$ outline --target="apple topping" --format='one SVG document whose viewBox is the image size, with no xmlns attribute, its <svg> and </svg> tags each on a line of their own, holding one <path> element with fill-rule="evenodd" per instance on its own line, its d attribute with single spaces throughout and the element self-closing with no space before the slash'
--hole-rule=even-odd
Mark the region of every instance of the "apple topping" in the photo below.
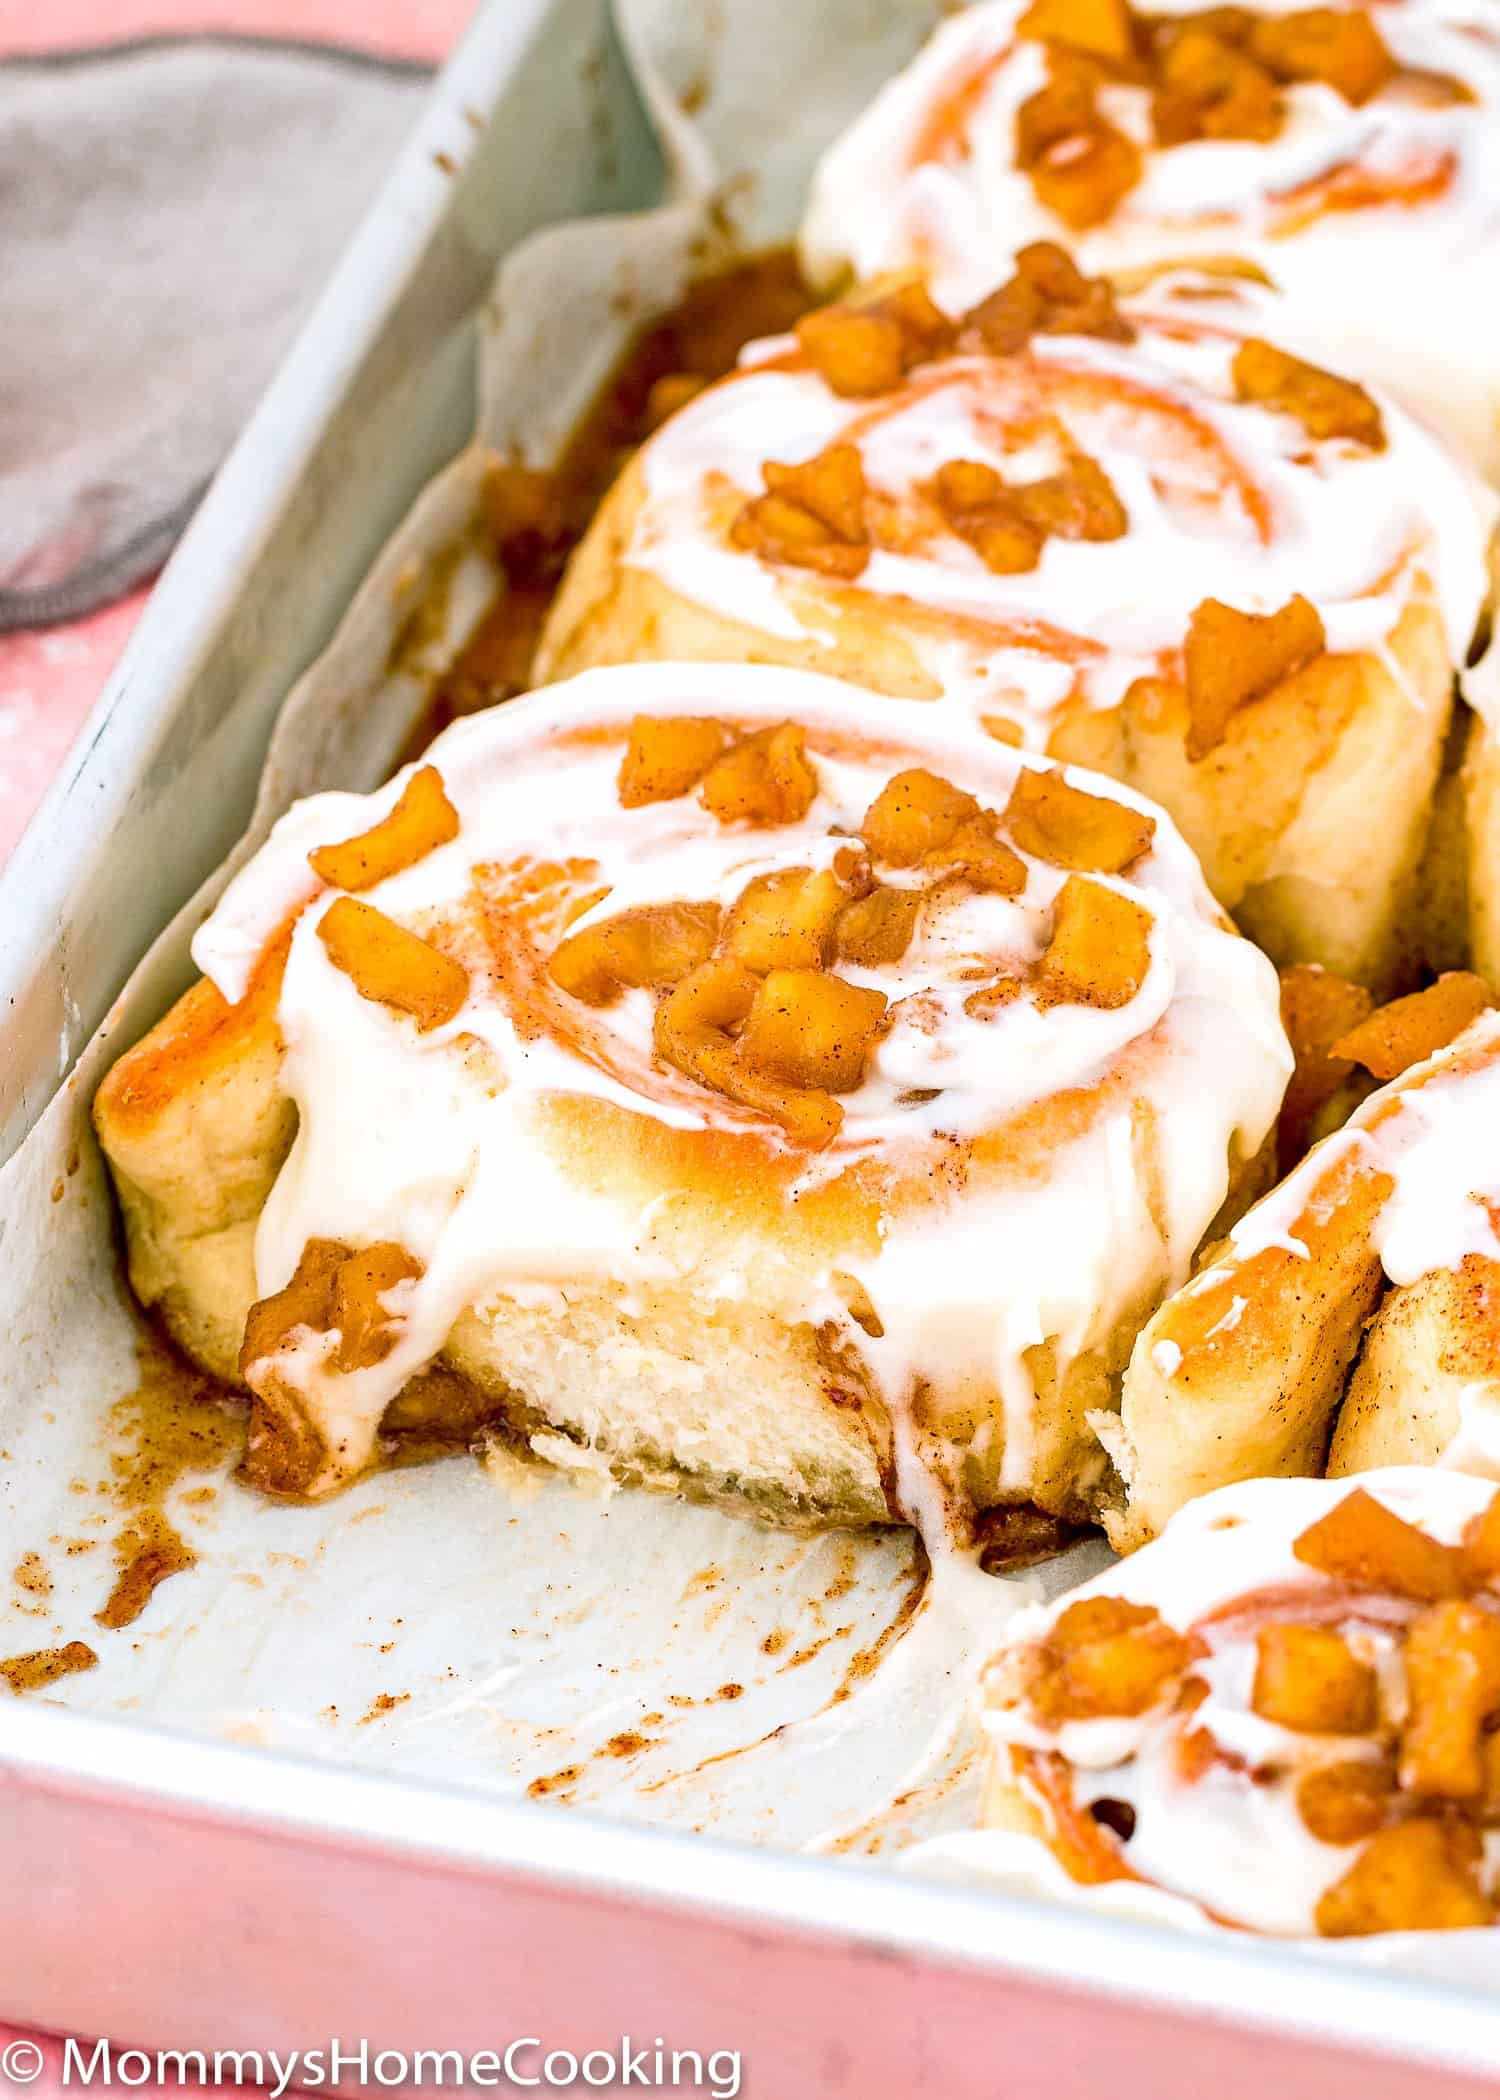
<svg viewBox="0 0 1500 2100">
<path fill-rule="evenodd" d="M 789 722 L 742 737 L 713 764 L 703 778 L 700 795 L 704 807 L 723 823 L 741 822 L 769 826 L 795 823 L 805 817 L 817 795 L 817 776 L 805 753 L 805 733 L 799 725 Z"/>
<path fill-rule="evenodd" d="M 552 978 L 564 990 L 590 1007 L 603 1007 L 613 1002 L 625 987 L 663 989 L 676 984 L 711 956 L 719 936 L 720 908 L 713 903 L 670 903 L 628 909 L 569 934 L 554 952 L 548 965 Z"/>
<path fill-rule="evenodd" d="M 1331 1056 L 1361 1064 L 1379 1082 L 1386 1083 L 1448 1044 L 1483 1013 L 1493 1008 L 1496 1000 L 1484 980 L 1469 972 L 1446 972 L 1426 990 L 1391 1001 L 1355 1023 L 1331 1045 Z"/>
<path fill-rule="evenodd" d="M 1371 1665 L 1356 1656 L 1339 1632 L 1288 1621 L 1264 1627 L 1257 1638 L 1257 1660 L 1251 1696 L 1251 1709 L 1263 1719 L 1297 1732 L 1348 1735 L 1368 1734 L 1378 1719 L 1376 1675 Z"/>
<path fill-rule="evenodd" d="M 1134 901 L 1082 874 L 1070 875 L 1055 900 L 1052 938 L 1038 964 L 1042 993 L 1049 1003 L 1075 1002 L 1112 1010 L 1127 1005 L 1143 985 L 1150 968 L 1150 914 Z"/>
<path fill-rule="evenodd" d="M 1215 599 L 1204 600 L 1193 613 L 1185 646 L 1186 691 L 1189 716 L 1186 749 L 1190 762 L 1199 763 L 1222 743 L 1236 714 L 1305 667 L 1325 648 L 1324 625 L 1315 607 L 1299 593 L 1275 613 L 1262 615 L 1242 612 Z"/>
<path fill-rule="evenodd" d="M 731 739 L 726 727 L 716 719 L 685 716 L 655 717 L 637 714 L 630 726 L 627 748 L 618 777 L 618 795 L 623 808 L 635 808 L 681 796 L 697 785 Z"/>
<path fill-rule="evenodd" d="M 1031 242 L 1016 253 L 1014 275 L 964 316 L 963 329 L 976 335 L 986 350 L 996 355 L 1013 355 L 1022 349 L 1034 334 L 1077 334 L 1124 342 L 1133 340 L 1134 328 L 1117 310 L 1114 288 L 1106 277 L 1085 277 L 1066 250 L 1053 242 Z"/>
<path fill-rule="evenodd" d="M 1285 16 L 1263 16 L 1253 22 L 1248 43 L 1257 60 L 1284 82 L 1313 82 L 1331 87 L 1351 106 L 1363 106 L 1395 77 L 1397 66 L 1368 12 L 1323 6 L 1300 10 Z"/>
<path fill-rule="evenodd" d="M 1140 148 L 1104 115 L 1098 104 L 1095 80 L 1085 63 L 1064 63 L 1060 53 L 1054 53 L 1051 79 L 1021 104 L 1016 117 L 1016 162 L 1028 176 L 1039 201 L 1076 234 L 1104 222 L 1140 181 L 1143 164 Z"/>
<path fill-rule="evenodd" d="M 871 549 L 864 514 L 866 489 L 861 458 L 855 445 L 839 444 L 799 465 L 766 461 L 762 470 L 766 493 L 747 502 L 729 528 L 732 544 L 765 560 L 813 570 L 840 580 L 853 580 L 867 564 Z"/>
<path fill-rule="evenodd" d="M 1294 417 L 1313 440 L 1344 438 L 1373 450 L 1383 450 L 1386 441 L 1380 406 L 1362 386 L 1326 371 L 1260 339 L 1250 339 L 1236 351 L 1231 369 L 1237 398 Z"/>
<path fill-rule="evenodd" d="M 834 924 L 834 944 L 838 958 L 867 968 L 900 962 L 910 946 L 921 910 L 922 892 L 877 885 L 867 893 L 842 907 Z"/>
<path fill-rule="evenodd" d="M 1019 849 L 1052 865 L 1076 872 L 1119 873 L 1150 849 L 1156 828 L 1155 819 L 1113 799 L 1096 796 L 1067 783 L 1060 771 L 1025 768 L 1019 775 L 1004 814 L 1005 827 Z"/>
<path fill-rule="evenodd" d="M 1356 1489 L 1294 1540 L 1293 1553 L 1300 1562 L 1334 1579 L 1420 1601 L 1438 1602 L 1461 1593 L 1465 1583 L 1462 1558 L 1457 1550 L 1439 1542 L 1392 1511 L 1364 1489 Z"/>
<path fill-rule="evenodd" d="M 919 281 L 913 280 L 895 287 L 876 299 L 858 304 L 839 303 L 816 310 L 800 319 L 795 330 L 800 347 L 815 370 L 834 393 L 851 398 L 873 397 L 893 390 L 911 367 L 943 353 L 953 344 L 954 326 Z"/>
<path fill-rule="evenodd" d="M 1470 1827 L 1420 1816 L 1383 1829 L 1369 1839 L 1351 1869 L 1320 1898 L 1315 1915 L 1318 1933 L 1326 1937 L 1345 1937 L 1399 1930 L 1457 1929 L 1491 1924 L 1495 1911 L 1478 1886 L 1479 1838 Z"/>
<path fill-rule="evenodd" d="M 1410 1626 L 1405 1645 L 1408 1709 L 1401 1733 L 1399 1776 L 1401 1787 L 1412 1794 L 1453 1801 L 1477 1800 L 1486 1790 L 1485 1734 L 1500 1712 L 1500 1618 L 1476 1602 L 1449 1598 L 1427 1608 Z"/>
<path fill-rule="evenodd" d="M 469 980 L 462 966 L 427 940 L 409 931 L 372 906 L 355 897 L 340 896 L 325 910 L 315 930 L 333 966 L 349 977 L 363 997 L 412 1018 L 424 1033 L 453 1019 L 468 998 Z"/>
<path fill-rule="evenodd" d="M 1196 1643 L 1170 1626 L 1154 1608 L 1120 1599 L 1095 1597 L 1076 1601 L 1062 1612 L 1045 1637 L 1027 1656 L 1025 1691 L 1038 1723 L 1049 1728 L 1074 1720 L 1134 1717 L 1145 1713 L 1179 1689 L 1184 1672 L 1200 1651 Z"/>
<path fill-rule="evenodd" d="M 386 1294 L 402 1283 L 420 1279 L 423 1265 L 396 1243 L 381 1242 L 356 1251 L 341 1242 L 316 1238 L 307 1241 L 292 1277 L 282 1290 L 254 1304 L 249 1311 L 240 1357 L 241 1375 L 247 1376 L 255 1364 L 292 1346 L 299 1331 L 340 1334 L 331 1362 L 339 1372 L 353 1372 L 379 1364 L 396 1344 L 397 1329 L 393 1315 L 382 1302 Z"/>
<path fill-rule="evenodd" d="M 742 1062 L 767 1077 L 799 1087 L 821 1088 L 831 1093 L 853 1091 L 863 1082 L 868 1056 L 883 1026 L 888 1001 L 884 994 L 818 969 L 775 969 L 768 973 L 758 986 L 737 1047 Z"/>
<path fill-rule="evenodd" d="M 414 773 L 390 812 L 373 827 L 342 842 L 314 849 L 307 857 L 315 873 L 332 887 L 353 892 L 365 890 L 417 863 L 459 834 L 459 820 L 437 768 L 427 764 Z"/>
</svg>

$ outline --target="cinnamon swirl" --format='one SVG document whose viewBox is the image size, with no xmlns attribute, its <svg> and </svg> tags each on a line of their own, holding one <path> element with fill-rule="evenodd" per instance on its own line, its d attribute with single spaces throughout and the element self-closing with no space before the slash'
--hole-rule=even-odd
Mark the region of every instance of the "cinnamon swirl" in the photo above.
<svg viewBox="0 0 1500 2100">
<path fill-rule="evenodd" d="M 1267 326 L 1307 357 L 1385 384 L 1459 439 L 1492 477 L 1500 477 L 1500 381 L 1490 349 L 1500 277 L 1500 26 L 1490 0 L 1394 0 L 1304 8 L 1279 0 L 1205 9 L 1188 0 L 993 0 L 955 12 L 822 160 L 801 239 L 805 268 L 819 287 L 918 271 L 942 303 L 966 304 L 991 289 L 1011 252 L 1033 239 L 1071 239 L 1085 267 L 1135 283 L 1173 263 L 1207 264 L 1220 283 L 1265 287 L 1279 314 Z"/>
<path fill-rule="evenodd" d="M 538 676 L 651 657 L 777 661 L 830 672 L 893 694 L 945 702 L 1000 737 L 1095 767 L 1162 802 L 1198 852 L 1214 893 L 1278 962 L 1315 961 L 1372 984 L 1398 978 L 1412 948 L 1410 911 L 1454 685 L 1487 599 L 1493 496 L 1435 439 L 1387 400 L 1215 325 L 1114 298 L 1055 249 L 1035 249 L 1006 288 L 966 316 L 950 319 L 913 286 L 854 307 L 824 309 L 683 409 L 645 446 L 616 484 L 572 564 L 542 638 Z"/>
<path fill-rule="evenodd" d="M 593 673 L 460 723 L 375 795 L 322 794 L 293 808 L 231 886 L 193 945 L 205 979 L 116 1067 L 96 1098 L 96 1124 L 122 1200 L 133 1285 L 198 1361 L 251 1391 L 250 1480 L 283 1495 L 321 1496 L 364 1470 L 404 1430 L 497 1425 L 562 1463 L 733 1501 L 782 1523 L 970 1522 L 977 1508 L 1029 1503 L 1062 1520 L 1089 1516 L 1105 1461 L 1087 1418 L 1111 1407 L 1130 1342 L 1226 1203 L 1242 1205 L 1290 1067 L 1270 966 L 1221 916 L 1171 821 L 1125 790 L 1001 747 L 961 721 L 789 670 L 650 665 Z"/>
</svg>

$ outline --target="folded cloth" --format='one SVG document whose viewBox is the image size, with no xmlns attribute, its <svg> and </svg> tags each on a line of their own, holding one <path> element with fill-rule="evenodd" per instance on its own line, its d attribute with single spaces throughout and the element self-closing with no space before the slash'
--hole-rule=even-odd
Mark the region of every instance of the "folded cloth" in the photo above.
<svg viewBox="0 0 1500 2100">
<path fill-rule="evenodd" d="M 0 328 L 0 630 L 72 620 L 121 594 L 159 567 L 277 362 L 414 115 L 429 68 L 321 44 L 218 36 L 151 40 L 0 64 L 0 251 L 5 257 L 4 323 Z"/>
</svg>

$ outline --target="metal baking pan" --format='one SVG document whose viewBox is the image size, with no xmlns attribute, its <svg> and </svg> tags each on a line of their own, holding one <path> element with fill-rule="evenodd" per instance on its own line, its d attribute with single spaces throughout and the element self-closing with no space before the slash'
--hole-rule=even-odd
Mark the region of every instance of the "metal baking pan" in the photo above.
<svg viewBox="0 0 1500 2100">
<path fill-rule="evenodd" d="M 142 2048 L 261 2051 L 271 2085 L 292 2051 L 345 2050 L 340 2086 L 403 2082 L 397 2053 L 409 2078 L 454 2084 L 456 2066 L 420 2073 L 413 2051 L 514 2053 L 509 2084 L 484 2061 L 470 2084 L 536 2090 L 545 2050 L 614 2056 L 695 2051 L 704 2075 L 679 2072 L 675 2090 L 742 2092 L 767 2100 L 942 2094 L 949 2100 L 1150 2091 L 1154 2100 L 1325 2095 L 1345 2083 L 1390 2098 L 1489 2092 L 1500 2069 L 1500 2006 L 1480 1992 L 1346 1968 L 1278 1945 L 1196 1937 L 840 1863 L 497 1798 L 475 1787 L 384 1774 L 36 1702 L 0 1705 L 0 2016 Z M 166 576 L 87 732 L 3 880 L 0 983 L 7 1015 L 0 1099 L 8 1150 L 31 1124 L 147 941 L 224 854 L 244 824 L 278 702 L 327 638 L 380 542 L 468 430 L 473 391 L 472 322 L 497 257 L 542 220 L 651 202 L 663 170 L 594 0 L 491 0 L 442 78 L 422 125 Z"/>
</svg>

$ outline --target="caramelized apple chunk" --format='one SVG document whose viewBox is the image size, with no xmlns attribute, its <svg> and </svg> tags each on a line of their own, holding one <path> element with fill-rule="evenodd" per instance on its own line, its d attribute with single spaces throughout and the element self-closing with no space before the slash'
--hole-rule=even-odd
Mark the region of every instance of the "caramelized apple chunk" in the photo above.
<svg viewBox="0 0 1500 2100">
<path fill-rule="evenodd" d="M 1401 1787 L 1413 1794 L 1454 1801 L 1476 1800 L 1485 1790 L 1484 1731 L 1500 1709 L 1500 1618 L 1477 1603 L 1450 1598 L 1433 1605 L 1412 1622 L 1404 1649 L 1409 1704 L 1401 1735 L 1399 1775 Z"/>
<path fill-rule="evenodd" d="M 1362 106 L 1390 82 L 1398 69 L 1369 13 L 1355 9 L 1320 6 L 1256 20 L 1250 34 L 1250 47 L 1257 59 L 1280 79 L 1290 82 L 1317 82 L 1329 86 L 1355 107 Z"/>
<path fill-rule="evenodd" d="M 1107 278 L 1085 276 L 1064 248 L 1046 241 L 1029 244 L 1017 252 L 1015 275 L 966 314 L 963 325 L 994 355 L 1011 355 L 1023 348 L 1033 333 L 1078 334 L 1122 342 L 1133 340 L 1134 328 L 1117 309 L 1113 287 Z M 1092 104 L 1093 87 L 1084 76 L 1073 93 L 1085 119 Z"/>
<path fill-rule="evenodd" d="M 342 1373 L 366 1369 L 382 1361 L 396 1345 L 400 1324 L 384 1302 L 386 1295 L 401 1284 L 420 1280 L 424 1266 L 397 1243 L 380 1242 L 350 1254 L 339 1264 L 333 1280 L 329 1325 L 340 1333 L 340 1342 L 333 1361 Z"/>
<path fill-rule="evenodd" d="M 1026 170 L 1039 202 L 1076 234 L 1107 221 L 1141 178 L 1143 163 L 1140 148 L 1122 131 L 1097 112 L 1088 129 L 1066 132 L 1054 138 L 1037 153 Z"/>
<path fill-rule="evenodd" d="M 1018 36 L 1055 42 L 1106 60 L 1126 61 L 1133 52 L 1133 22 L 1127 0 L 1032 0 L 1016 27 Z"/>
<path fill-rule="evenodd" d="M 837 957 L 865 968 L 897 963 L 907 954 L 921 910 L 921 892 L 877 885 L 868 894 L 843 906 L 834 925 L 834 946 Z"/>
<path fill-rule="evenodd" d="M 742 737 L 710 767 L 702 781 L 700 797 L 704 807 L 722 823 L 740 822 L 768 826 L 796 823 L 806 816 L 818 792 L 817 776 L 806 754 L 805 731 L 795 723 L 788 722 Z"/>
<path fill-rule="evenodd" d="M 316 875 L 333 887 L 352 892 L 365 890 L 415 864 L 459 834 L 459 815 L 448 798 L 439 770 L 428 764 L 412 775 L 392 809 L 376 825 L 342 842 L 314 849 L 307 857 Z"/>
<path fill-rule="evenodd" d="M 1461 1593 L 1465 1583 L 1461 1554 L 1400 1517 L 1364 1489 L 1355 1489 L 1294 1540 L 1293 1553 L 1301 1563 L 1337 1580 L 1425 1602 L 1438 1602 Z"/>
<path fill-rule="evenodd" d="M 961 823 L 979 813 L 977 799 L 924 768 L 911 768 L 894 775 L 880 791 L 861 821 L 860 833 L 874 856 L 892 866 L 909 867 L 919 864 L 928 853 L 950 842 Z"/>
<path fill-rule="evenodd" d="M 314 1237 L 306 1242 L 292 1276 L 281 1290 L 255 1302 L 249 1310 L 239 1358 L 240 1375 L 246 1378 L 254 1365 L 285 1347 L 299 1330 L 326 1332 L 331 1327 L 333 1292 L 339 1268 L 352 1252 L 345 1243 Z"/>
<path fill-rule="evenodd" d="M 1426 990 L 1389 1002 L 1355 1024 L 1332 1044 L 1330 1055 L 1362 1065 L 1378 1081 L 1385 1084 L 1452 1041 L 1481 1014 L 1493 1008 L 1496 1000 L 1485 981 L 1472 973 L 1447 972 Z"/>
<path fill-rule="evenodd" d="M 549 974 L 563 990 L 592 1008 L 612 1003 L 626 987 L 660 989 L 676 984 L 711 956 L 719 933 L 720 912 L 717 904 L 681 902 L 632 908 L 595 922 L 567 936 L 549 959 Z"/>
<path fill-rule="evenodd" d="M 1231 370 L 1238 399 L 1295 417 L 1313 440 L 1346 439 L 1372 450 L 1383 449 L 1386 441 L 1380 407 L 1361 385 L 1325 371 L 1261 339 L 1250 339 L 1236 351 Z"/>
<path fill-rule="evenodd" d="M 1381 1759 L 1363 1758 L 1317 1766 L 1300 1778 L 1295 1799 L 1304 1825 L 1315 1839 L 1328 1844 L 1347 1845 L 1368 1837 L 1381 1827 L 1397 1785 L 1393 1769 Z"/>
<path fill-rule="evenodd" d="M 1257 1636 L 1257 1658 L 1251 1698 L 1251 1709 L 1264 1720 L 1298 1732 L 1347 1735 L 1367 1734 L 1378 1719 L 1376 1675 L 1371 1665 L 1356 1656 L 1339 1632 L 1289 1621 L 1264 1627 Z"/>
<path fill-rule="evenodd" d="M 1156 819 L 1112 799 L 1096 796 L 1069 784 L 1060 771 L 1025 768 L 1019 774 L 1002 819 L 1012 840 L 1023 851 L 1050 864 L 1076 872 L 1119 873 L 1152 847 Z"/>
<path fill-rule="evenodd" d="M 738 1047 L 742 1061 L 769 1078 L 799 1087 L 820 1088 L 832 1093 L 850 1092 L 861 1085 L 870 1053 L 883 1025 L 888 1001 L 883 993 L 853 984 L 823 970 L 774 970 L 759 983 Z"/>
<path fill-rule="evenodd" d="M 618 795 L 623 808 L 635 808 L 684 795 L 697 785 L 730 740 L 723 723 L 711 718 L 637 715 L 631 722 L 626 750 L 618 776 Z"/>
<path fill-rule="evenodd" d="M 1048 1728 L 1073 1720 L 1138 1717 L 1175 1691 L 1198 1650 L 1191 1638 L 1178 1633 L 1152 1608 L 1109 1598 L 1090 1598 L 1067 1607 L 1032 1656 L 1027 1672 L 1027 1697 L 1038 1723 Z"/>
<path fill-rule="evenodd" d="M 1471 1584 L 1476 1587 L 1491 1585 L 1500 1575 L 1500 1490 L 1484 1509 L 1471 1521 L 1465 1531 L 1461 1549 L 1465 1567 Z"/>
<path fill-rule="evenodd" d="M 1189 20 L 1160 47 L 1152 104 L 1153 132 L 1158 145 L 1173 146 L 1201 139 L 1232 139 L 1266 143 L 1279 133 L 1284 119 L 1283 102 L 1270 73 L 1252 57 L 1207 27 Z"/>
<path fill-rule="evenodd" d="M 412 1018 L 423 1033 L 454 1018 L 468 997 L 468 977 L 461 964 L 360 899 L 340 895 L 323 914 L 315 929 L 332 965 L 352 980 L 362 997 Z"/>
<path fill-rule="evenodd" d="M 1197 763 L 1222 744 L 1235 715 L 1311 662 L 1326 644 L 1322 620 L 1315 607 L 1299 593 L 1272 614 L 1244 613 L 1215 599 L 1204 600 L 1193 613 L 1185 646 L 1186 691 L 1189 715 L 1186 750 L 1190 762 Z"/>
<path fill-rule="evenodd" d="M 760 975 L 772 970 L 819 970 L 829 960 L 836 920 L 850 901 L 852 890 L 832 869 L 793 868 L 754 879 L 740 895 L 725 925 L 725 947 L 737 960 Z"/>
<path fill-rule="evenodd" d="M 1350 1870 L 1320 1898 L 1315 1915 L 1317 1930 L 1324 1937 L 1360 1936 L 1385 1931 L 1459 1929 L 1493 1923 L 1494 1907 L 1482 1893 L 1477 1876 L 1478 1841 L 1473 1831 L 1421 1816 L 1389 1826 L 1372 1836 Z"/>
<path fill-rule="evenodd" d="M 1042 527 L 1027 516 L 997 470 L 980 461 L 956 460 L 941 466 L 931 485 L 932 495 L 948 526 L 975 550 L 993 574 L 1024 574 L 1037 567 L 1047 535 Z"/>
<path fill-rule="evenodd" d="M 1023 516 L 1044 534 L 1066 540 L 1099 543 L 1117 540 L 1128 532 L 1129 518 L 1106 474 L 1094 459 L 1075 452 L 1061 472 L 1016 486 L 1011 493 Z"/>
<path fill-rule="evenodd" d="M 657 1010 L 654 1039 L 657 1055 L 681 1072 L 729 1098 L 778 1119 L 795 1141 L 814 1150 L 826 1146 L 836 1137 L 844 1119 L 841 1107 L 826 1090 L 795 1087 L 749 1069 L 741 1057 L 733 1032 L 744 1027 L 762 981 L 732 958 L 720 957 L 709 960 L 671 992 Z"/>
<path fill-rule="evenodd" d="M 732 544 L 774 562 L 810 568 L 837 579 L 852 580 L 865 568 L 871 549 L 864 518 L 866 488 L 860 454 L 855 446 L 841 443 L 807 461 L 794 464 L 767 462 L 762 469 L 767 493 L 746 503 L 729 530 Z"/>
<path fill-rule="evenodd" d="M 1028 877 L 1025 863 L 996 832 L 997 820 L 992 812 L 983 811 L 960 822 L 949 839 L 925 853 L 921 866 L 958 876 L 978 890 L 1003 896 L 1019 896 L 1025 889 Z"/>
<path fill-rule="evenodd" d="M 1070 875 L 1056 898 L 1052 936 L 1037 968 L 1041 990 L 1046 1003 L 1076 1002 L 1112 1010 L 1126 1005 L 1135 997 L 1149 973 L 1151 917 L 1139 904 L 1085 875 Z"/>
</svg>

